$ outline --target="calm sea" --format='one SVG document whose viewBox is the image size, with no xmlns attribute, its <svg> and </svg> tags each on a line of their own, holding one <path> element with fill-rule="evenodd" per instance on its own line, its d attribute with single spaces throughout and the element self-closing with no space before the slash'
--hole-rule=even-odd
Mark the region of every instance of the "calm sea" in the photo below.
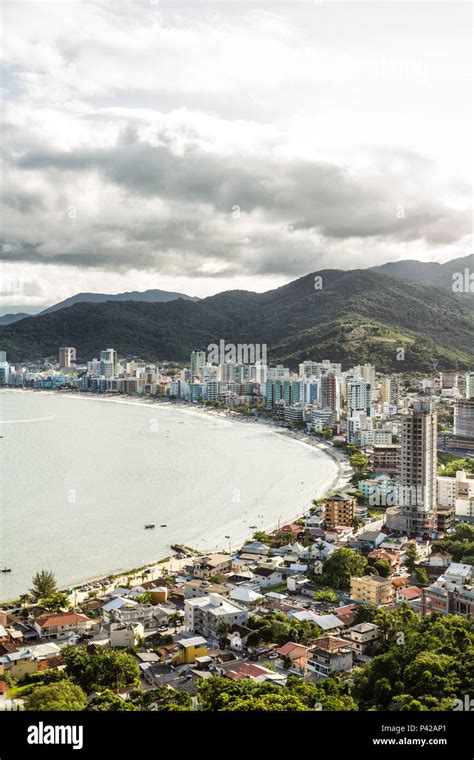
<svg viewBox="0 0 474 760">
<path fill-rule="evenodd" d="M 140 566 L 167 556 L 173 543 L 183 543 L 207 552 L 219 548 L 232 546 L 253 533 L 253 524 L 265 529 L 302 512 L 337 477 L 337 466 L 329 456 L 263 424 L 251 422 L 246 424 L 158 404 L 149 405 L 85 396 L 64 396 L 54 393 L 1 390 L 0 395 L 1 460 L 0 567 L 12 567 L 12 573 L 0 573 L 0 599 L 13 598 L 29 589 L 34 572 L 43 568 L 53 570 L 60 586 Z M 145 523 L 156 523 L 156 530 L 144 530 Z"/>
</svg>

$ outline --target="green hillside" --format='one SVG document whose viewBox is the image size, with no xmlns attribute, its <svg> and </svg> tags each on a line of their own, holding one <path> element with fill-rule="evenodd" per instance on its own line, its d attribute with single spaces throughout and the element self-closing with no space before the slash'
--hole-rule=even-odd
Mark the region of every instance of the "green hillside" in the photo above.
<svg viewBox="0 0 474 760">
<path fill-rule="evenodd" d="M 294 366 L 304 358 L 332 358 L 346 364 L 367 360 L 374 361 L 380 368 L 425 370 L 435 367 L 472 368 L 474 361 L 474 311 L 470 302 L 447 290 L 405 282 L 371 270 L 325 270 L 303 277 L 280 288 L 261 294 L 243 291 L 228 291 L 196 302 L 179 300 L 163 303 L 125 302 L 81 303 L 51 313 L 24 319 L 0 329 L 0 348 L 7 351 L 10 361 L 15 362 L 56 355 L 59 345 L 75 345 L 81 360 L 90 359 L 105 347 L 113 346 L 123 355 L 135 355 L 150 360 L 187 360 L 192 349 L 203 348 L 222 339 L 235 343 L 267 343 L 271 362 L 278 360 Z M 404 363 L 397 361 L 397 348 L 405 346 Z"/>
</svg>

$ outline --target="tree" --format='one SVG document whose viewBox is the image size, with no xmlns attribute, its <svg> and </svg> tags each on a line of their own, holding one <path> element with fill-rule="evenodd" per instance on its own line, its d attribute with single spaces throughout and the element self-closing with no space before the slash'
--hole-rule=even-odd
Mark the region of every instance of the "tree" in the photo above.
<svg viewBox="0 0 474 760">
<path fill-rule="evenodd" d="M 56 591 L 48 597 L 42 600 L 42 605 L 46 610 L 51 611 L 71 610 L 72 608 L 67 594 L 60 592 Z"/>
<path fill-rule="evenodd" d="M 369 463 L 369 458 L 362 454 L 358 453 L 354 453 L 350 459 L 350 463 L 352 467 L 356 470 L 361 471 L 366 471 L 368 467 Z"/>
<path fill-rule="evenodd" d="M 265 694 L 253 697 L 245 697 L 235 700 L 227 706 L 222 708 L 223 711 L 238 711 L 242 712 L 249 711 L 279 711 L 283 712 L 306 711 L 311 710 L 297 697 L 282 690 L 281 693 Z"/>
<path fill-rule="evenodd" d="M 418 559 L 418 550 L 414 544 L 410 544 L 407 549 L 405 553 L 404 564 L 407 569 L 411 574 L 414 570 L 416 566 Z"/>
<path fill-rule="evenodd" d="M 89 703 L 87 707 L 87 711 L 105 711 L 109 712 L 122 711 L 138 711 L 137 707 L 129 701 L 125 701 L 112 691 L 110 690 L 106 690 L 94 697 Z"/>
<path fill-rule="evenodd" d="M 313 598 L 316 601 L 327 603 L 337 603 L 337 595 L 333 590 L 329 589 L 321 589 L 314 593 Z"/>
<path fill-rule="evenodd" d="M 52 571 L 45 570 L 43 569 L 35 574 L 32 580 L 33 585 L 30 592 L 34 599 L 37 600 L 46 597 L 50 597 L 57 589 L 57 585 L 55 577 Z"/>
<path fill-rule="evenodd" d="M 28 698 L 26 709 L 33 711 L 81 711 L 85 709 L 86 703 L 86 696 L 82 689 L 77 685 L 68 680 L 63 680 L 58 682 L 47 685 L 34 687 Z"/>
<path fill-rule="evenodd" d="M 357 530 L 364 525 L 365 522 L 363 518 L 358 515 L 356 515 L 352 518 L 351 522 L 351 526 L 355 529 Z"/>
<path fill-rule="evenodd" d="M 358 605 L 354 618 L 354 624 L 358 624 L 364 622 L 373 622 L 375 617 L 377 613 L 377 607 L 374 605 L 366 603 L 361 603 L 363 604 Z"/>
<path fill-rule="evenodd" d="M 80 685 L 87 692 L 106 689 L 116 690 L 132 687 L 139 683 L 140 671 L 139 666 L 134 657 L 127 652 L 105 649 L 89 653 L 85 647 L 70 647 L 64 648 L 62 653 L 66 661 L 66 674 Z"/>
<path fill-rule="evenodd" d="M 178 612 L 174 612 L 169 615 L 168 620 L 169 625 L 174 627 L 175 632 L 175 634 L 177 630 L 183 619 L 181 614 Z"/>
<path fill-rule="evenodd" d="M 426 569 L 419 566 L 417 566 L 414 570 L 412 574 L 414 579 L 417 583 L 423 584 L 427 584 L 429 581 L 428 575 Z"/>
<path fill-rule="evenodd" d="M 323 577 L 327 585 L 337 589 L 348 588 L 350 584 L 350 577 L 361 577 L 367 569 L 367 559 L 358 552 L 343 547 L 336 550 L 325 560 L 323 568 Z"/>
<path fill-rule="evenodd" d="M 192 708 L 192 700 L 189 694 L 185 692 L 178 692 L 164 684 L 157 687 L 145 691 L 135 690 L 130 693 L 130 702 L 140 710 L 151 710 L 188 709 Z"/>
<path fill-rule="evenodd" d="M 145 593 L 138 595 L 135 599 L 139 604 L 143 604 L 148 605 L 152 603 L 152 596 L 150 592 L 145 592 Z"/>
<path fill-rule="evenodd" d="M 388 560 L 382 558 L 375 561 L 372 566 L 376 571 L 379 576 L 386 578 L 390 575 L 392 571 L 391 566 Z"/>
</svg>

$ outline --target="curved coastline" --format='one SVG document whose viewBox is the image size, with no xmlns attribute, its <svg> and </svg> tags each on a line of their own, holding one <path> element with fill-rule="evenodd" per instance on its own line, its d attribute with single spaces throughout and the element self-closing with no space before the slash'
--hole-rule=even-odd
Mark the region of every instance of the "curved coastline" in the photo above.
<svg viewBox="0 0 474 760">
<path fill-rule="evenodd" d="M 272 421 L 260 420 L 255 421 L 237 414 L 222 413 L 212 408 L 196 409 L 180 403 L 150 399 L 114 397 L 97 397 L 90 394 L 72 393 L 61 393 L 62 397 L 89 399 L 89 401 L 110 403 L 118 405 L 123 404 L 163 410 L 173 409 L 187 415 L 218 419 L 230 425 L 233 420 L 237 420 L 255 429 L 271 430 L 288 441 L 290 440 L 303 446 L 308 450 L 318 449 L 320 455 L 325 454 L 337 465 L 337 475 L 329 480 L 322 480 L 320 475 L 318 484 L 314 486 L 314 498 L 319 498 L 344 482 L 342 475 L 342 466 L 340 458 L 336 456 L 329 446 L 311 440 L 304 434 L 275 425 Z M 118 568 L 111 557 L 111 564 L 104 558 L 104 569 L 101 577 L 112 574 L 116 575 L 127 574 L 126 565 Z M 152 561 L 145 563 L 143 567 L 152 568 L 156 566 L 160 569 L 164 567 L 163 559 L 170 555 L 168 550 L 157 550 Z M 291 503 L 289 499 L 290 509 L 279 516 L 286 522 L 296 519 L 302 515 L 301 507 L 295 510 L 295 504 L 291 510 Z M 69 585 L 76 588 L 87 583 L 94 582 L 99 576 L 92 574 L 81 576 L 81 580 L 74 579 Z M 221 551 L 233 551 L 241 546 L 251 535 L 250 531 L 229 547 L 220 547 Z M 259 529 L 268 531 L 276 527 L 277 522 L 274 518 L 272 522 L 259 525 Z M 51 396 L 59 392 L 52 390 L 30 391 L 27 396 L 31 393 Z M 214 551 L 220 550 L 216 547 L 207 550 Z M 181 543 L 188 543 L 185 536 Z M 12 389 L 5 392 L 19 392 Z M 225 524 L 221 527 L 225 531 Z"/>
</svg>

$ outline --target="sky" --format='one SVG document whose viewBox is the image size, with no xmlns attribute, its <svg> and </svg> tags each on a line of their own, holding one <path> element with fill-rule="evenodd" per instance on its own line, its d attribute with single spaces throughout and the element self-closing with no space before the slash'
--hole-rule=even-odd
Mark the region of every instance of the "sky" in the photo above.
<svg viewBox="0 0 474 760">
<path fill-rule="evenodd" d="M 472 186 L 471 3 L 387 0 L 371 3 L 307 0 L 285 2 L 146 0 L 62 0 L 58 2 L 7 0 L 3 3 L 2 236 L 0 255 L 0 312 L 37 311 L 83 290 L 110 293 L 159 288 L 201 297 L 233 288 L 263 291 L 323 268 L 355 269 L 407 258 L 440 262 L 472 253 Z"/>
</svg>

